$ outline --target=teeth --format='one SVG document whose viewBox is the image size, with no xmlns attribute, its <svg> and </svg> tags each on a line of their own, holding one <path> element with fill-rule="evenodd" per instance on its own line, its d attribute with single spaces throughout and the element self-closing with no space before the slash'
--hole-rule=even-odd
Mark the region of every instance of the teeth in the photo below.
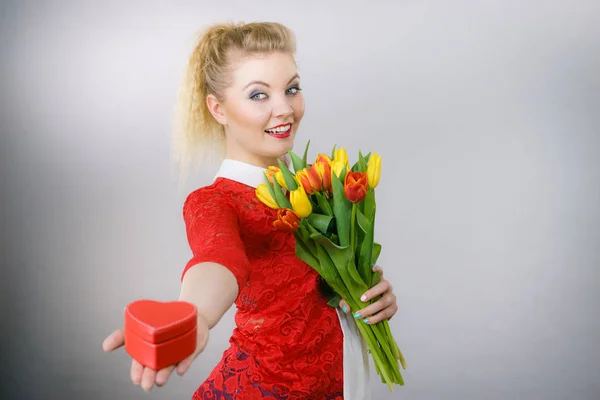
<svg viewBox="0 0 600 400">
<path fill-rule="evenodd" d="M 281 133 L 285 132 L 289 129 L 290 125 L 287 125 L 273 129 L 267 129 L 266 132 L 273 133 Z"/>
</svg>

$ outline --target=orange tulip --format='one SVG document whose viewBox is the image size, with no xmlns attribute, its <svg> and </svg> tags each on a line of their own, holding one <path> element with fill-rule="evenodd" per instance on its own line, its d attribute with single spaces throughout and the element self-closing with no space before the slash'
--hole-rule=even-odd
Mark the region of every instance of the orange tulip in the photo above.
<svg viewBox="0 0 600 400">
<path fill-rule="evenodd" d="M 332 160 L 328 155 L 324 154 L 319 154 L 315 162 L 316 163 L 322 162 L 325 163 L 330 166 L 332 165 Z"/>
<path fill-rule="evenodd" d="M 285 208 L 280 208 L 277 212 L 277 220 L 273 221 L 273 226 L 279 230 L 287 232 L 295 232 L 298 228 L 299 223 L 300 219 L 298 215 L 292 210 Z"/>
<path fill-rule="evenodd" d="M 368 186 L 368 177 L 366 172 L 355 172 L 349 171 L 346 176 L 344 187 L 344 191 L 345 195 L 350 201 L 354 203 L 362 201 L 365 197 L 367 192 Z"/>
<path fill-rule="evenodd" d="M 312 169 L 316 170 L 320 178 L 322 187 L 325 190 L 329 190 L 331 186 L 331 165 L 326 162 L 321 161 L 317 161 L 312 165 Z"/>
<path fill-rule="evenodd" d="M 312 167 L 308 167 L 310 168 L 305 168 L 299 171 L 296 175 L 298 179 L 304 188 L 307 194 L 312 195 L 315 191 L 319 192 L 322 188 L 322 180 L 318 172 Z"/>
</svg>

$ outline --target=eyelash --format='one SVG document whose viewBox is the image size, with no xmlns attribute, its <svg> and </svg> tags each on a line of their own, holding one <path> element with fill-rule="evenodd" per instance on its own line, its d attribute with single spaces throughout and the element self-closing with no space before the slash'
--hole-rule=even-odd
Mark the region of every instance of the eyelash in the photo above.
<svg viewBox="0 0 600 400">
<path fill-rule="evenodd" d="M 288 92 L 291 90 L 295 90 L 295 92 L 293 93 L 287 93 L 289 94 L 293 96 L 293 95 L 297 95 L 302 89 L 298 86 L 292 86 L 287 89 L 286 92 Z M 251 100 L 258 101 L 264 100 L 264 98 L 258 98 L 256 97 L 260 95 L 264 95 L 266 96 L 267 95 L 261 92 L 259 92 L 251 95 L 250 98 Z"/>
</svg>

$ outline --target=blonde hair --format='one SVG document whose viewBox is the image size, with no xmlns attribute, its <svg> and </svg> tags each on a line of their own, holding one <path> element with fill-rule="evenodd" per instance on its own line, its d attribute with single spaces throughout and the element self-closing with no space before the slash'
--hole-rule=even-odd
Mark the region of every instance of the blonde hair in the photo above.
<svg viewBox="0 0 600 400">
<path fill-rule="evenodd" d="M 208 159 L 216 157 L 218 162 L 225 157 L 225 140 L 224 127 L 211 115 L 206 102 L 207 96 L 211 94 L 222 102 L 224 91 L 231 82 L 230 74 L 233 57 L 238 55 L 245 56 L 276 51 L 295 54 L 296 49 L 295 38 L 292 32 L 282 24 L 266 22 L 257 22 L 253 23 L 230 23 L 212 25 L 201 34 L 192 52 L 179 90 L 175 113 L 173 132 L 173 157 L 179 168 L 180 178 L 184 180 L 191 166 L 200 164 Z"/>
</svg>

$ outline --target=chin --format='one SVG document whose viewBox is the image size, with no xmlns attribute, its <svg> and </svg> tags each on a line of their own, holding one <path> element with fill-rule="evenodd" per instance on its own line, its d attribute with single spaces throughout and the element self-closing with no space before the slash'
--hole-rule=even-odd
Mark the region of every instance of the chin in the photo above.
<svg viewBox="0 0 600 400">
<path fill-rule="evenodd" d="M 269 142 L 269 149 L 270 149 L 269 153 L 273 154 L 274 157 L 279 157 L 286 154 L 288 150 L 292 150 L 294 146 L 294 134 L 286 138 L 270 138 Z"/>
</svg>

